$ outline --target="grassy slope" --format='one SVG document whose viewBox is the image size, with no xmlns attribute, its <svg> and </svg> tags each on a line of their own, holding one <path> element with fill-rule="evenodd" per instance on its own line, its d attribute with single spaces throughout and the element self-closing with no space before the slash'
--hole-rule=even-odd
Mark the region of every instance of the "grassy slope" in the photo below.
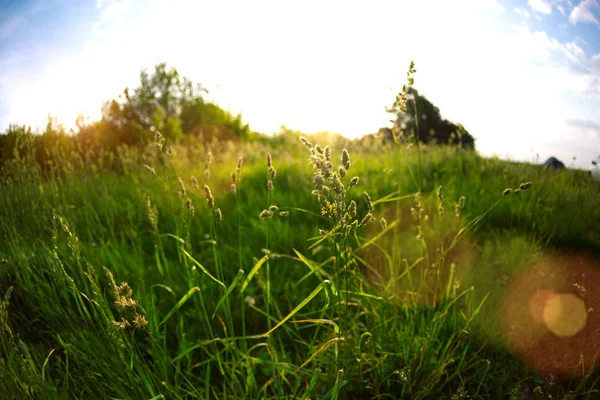
<svg viewBox="0 0 600 400">
<path fill-rule="evenodd" d="M 288 218 L 259 219 L 259 212 L 271 204 L 320 212 L 312 191 L 312 173 L 306 148 L 297 143 L 251 144 L 216 152 L 208 182 L 225 217 L 213 233 L 202 186 L 205 154 L 200 148 L 179 149 L 167 169 L 154 164 L 156 176 L 132 160 L 125 174 L 93 173 L 91 168 L 67 172 L 63 179 L 7 181 L 1 183 L 0 212 L 0 257 L 9 261 L 0 265 L 0 295 L 14 288 L 1 310 L 0 392 L 16 397 L 152 398 L 161 395 L 171 398 L 255 398 L 291 395 L 305 398 L 368 397 L 387 394 L 409 398 L 467 397 L 503 398 L 513 393 L 552 392 L 586 394 L 595 377 L 556 384 L 541 383 L 505 342 L 500 311 L 512 276 L 552 249 L 582 249 L 596 257 L 600 254 L 600 209 L 595 205 L 600 185 L 570 171 L 547 171 L 531 165 L 485 159 L 447 149 L 424 149 L 423 241 L 416 240 L 413 197 L 375 205 L 376 222 L 360 230 L 357 248 L 382 231 L 378 218 L 399 221 L 372 245 L 356 252 L 347 306 L 339 312 L 335 292 L 325 288 L 268 338 L 230 339 L 265 333 L 322 284 L 296 256 L 294 249 L 323 266 L 323 272 L 340 285 L 331 258 L 336 246 L 328 240 L 311 249 L 309 239 L 328 226 L 316 216 L 292 209 Z M 349 147 L 353 165 L 348 176 L 360 176 L 359 186 L 347 195 L 357 201 L 359 217 L 367 211 L 361 194 L 366 189 L 374 201 L 397 191 L 397 198 L 415 192 L 410 166 L 416 165 L 414 150 Z M 108 269 L 118 284 L 128 281 L 149 324 L 145 329 L 118 330 L 111 322 L 133 317 L 132 310 L 117 310 Z M 503 198 L 441 263 L 437 249 L 447 248 L 459 230 L 500 200 L 503 189 L 533 180 L 531 190 Z M 267 201 L 265 152 L 271 151 L 277 173 L 272 199 Z M 245 159 L 238 191 L 239 213 L 229 187 L 238 155 Z M 185 251 L 225 285 L 236 284 L 213 318 L 216 305 L 224 291 L 196 265 Z M 241 294 L 240 287 L 267 245 L 272 255 Z M 446 204 L 444 217 L 438 217 L 434 191 L 443 184 Z M 196 211 L 191 217 L 176 178 L 181 177 Z M 460 196 L 467 196 L 461 217 L 454 216 L 454 205 Z M 158 213 L 156 231 L 148 215 L 148 197 Z M 345 330 L 345 341 L 340 341 L 332 326 Z M 491 293 L 478 316 L 475 311 L 487 293 Z M 191 185 L 192 174 L 202 183 L 198 189 Z M 340 144 L 333 148 L 334 159 L 339 161 Z M 307 366 L 297 368 L 315 354 Z"/>
</svg>

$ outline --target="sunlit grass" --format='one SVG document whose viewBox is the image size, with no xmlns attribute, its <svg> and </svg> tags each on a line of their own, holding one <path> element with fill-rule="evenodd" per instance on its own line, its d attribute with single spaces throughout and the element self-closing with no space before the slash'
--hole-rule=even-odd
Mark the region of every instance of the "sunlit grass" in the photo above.
<svg viewBox="0 0 600 400">
<path fill-rule="evenodd" d="M 500 398 L 575 394 L 596 397 L 593 364 L 597 342 L 595 313 L 590 310 L 580 331 L 564 340 L 550 329 L 566 331 L 550 310 L 541 313 L 552 329 L 536 322 L 536 314 L 514 314 L 523 301 L 519 282 L 532 282 L 531 295 L 547 290 L 572 293 L 589 308 L 596 308 L 594 269 L 600 247 L 599 212 L 594 203 L 599 184 L 571 171 L 547 171 L 534 166 L 483 158 L 451 148 L 420 147 L 424 191 L 418 200 L 410 170 L 419 157 L 414 148 L 356 144 L 332 137 L 309 138 L 313 145 L 330 146 L 335 172 L 342 163 L 342 149 L 348 149 L 352 162 L 345 179 L 360 177 L 356 188 L 347 189 L 345 204 L 355 201 L 358 224 L 369 210 L 363 191 L 369 193 L 374 221 L 344 236 L 335 235 L 337 220 L 328 220 L 314 194 L 314 170 L 308 163 L 308 149 L 292 135 L 269 142 L 215 146 L 209 175 L 205 175 L 207 150 L 201 147 L 176 147 L 163 164 L 153 150 L 143 156 L 134 151 L 120 153 L 125 169 L 118 175 L 93 166 L 75 168 L 67 158 L 54 176 L 43 177 L 31 166 L 21 165 L 18 174 L 1 180 L 0 215 L 0 263 L 1 325 L 1 392 L 17 397 L 170 398 L 375 398 Z M 563 282 L 522 278 L 522 273 L 559 270 L 574 260 L 554 253 L 554 248 L 567 255 L 574 249 L 584 250 L 587 277 L 566 275 Z M 524 339 L 551 336 L 557 349 L 572 348 L 584 355 L 581 364 L 566 358 L 555 358 L 554 379 L 541 367 L 545 354 Z M 503 189 L 528 181 L 535 183 L 528 191 L 502 198 Z M 272 191 L 268 190 L 269 171 L 265 156 L 270 152 L 277 171 Z M 517 342 L 506 315 L 522 319 Z M 443 186 L 444 211 L 439 212 L 438 186 Z M 209 185 L 214 201 L 211 209 L 202 182 Z M 259 214 L 274 204 L 271 218 L 261 219 Z M 237 172 L 236 191 L 232 193 L 232 172 Z M 459 213 L 455 208 L 462 195 L 466 198 Z M 244 160 L 241 172 L 235 169 L 240 156 Z M 583 298 L 574 282 L 588 290 Z"/>
</svg>

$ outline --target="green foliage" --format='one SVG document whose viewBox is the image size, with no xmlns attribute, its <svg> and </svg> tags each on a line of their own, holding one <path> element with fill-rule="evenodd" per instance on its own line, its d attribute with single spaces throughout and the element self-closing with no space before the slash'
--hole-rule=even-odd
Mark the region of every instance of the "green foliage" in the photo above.
<svg viewBox="0 0 600 400">
<path fill-rule="evenodd" d="M 541 242 L 559 249 L 575 245 L 600 255 L 599 212 L 593 200 L 599 184 L 568 170 L 556 173 L 535 166 L 482 158 L 471 152 L 431 146 L 422 146 L 423 193 L 417 200 L 408 170 L 417 160 L 416 151 L 373 144 L 323 142 L 323 137 L 306 137 L 315 146 L 318 140 L 336 167 L 345 163 L 346 177 L 360 176 L 356 187 L 345 191 L 348 213 L 361 219 L 369 211 L 386 226 L 371 223 L 346 235 L 338 235 L 335 224 L 319 215 L 323 206 L 313 194 L 315 170 L 307 163 L 307 149 L 298 142 L 250 143 L 212 148 L 214 162 L 203 164 L 208 152 L 203 146 L 174 146 L 170 157 L 158 148 L 119 150 L 123 174 L 110 173 L 95 161 L 80 167 L 72 153 L 59 160 L 62 175 L 45 177 L 30 169 L 18 183 L 11 174 L 0 179 L 0 238 L 0 315 L 0 392 L 11 398 L 285 398 L 505 398 L 531 395 L 530 388 L 539 386 L 556 398 L 569 393 L 588 399 L 598 394 L 592 373 L 587 377 L 547 384 L 530 366 L 521 362 L 501 340 L 497 316 L 512 278 L 547 250 Z M 278 171 L 268 203 L 266 152 Z M 260 211 L 275 204 L 288 215 L 260 220 Z M 462 239 L 442 261 L 435 248 L 447 249 L 463 227 Z M 190 176 L 202 177 L 211 188 L 213 209 L 208 207 L 204 186 Z M 213 217 L 216 208 L 222 209 L 222 221 Z M 501 197 L 505 187 L 513 188 L 513 194 Z M 344 237 L 352 251 L 338 244 Z M 230 191 L 234 171 L 236 192 Z M 329 196 L 330 204 L 345 202 Z M 28 131 L 14 128 L 26 138 Z"/>
<path fill-rule="evenodd" d="M 55 120 L 50 118 L 47 127 L 41 132 L 33 133 L 29 127 L 11 125 L 4 135 L 0 135 L 0 165 L 8 162 L 18 155 L 22 161 L 24 153 L 35 154 L 29 162 L 35 162 L 46 170 L 60 158 L 71 152 L 75 152 L 84 160 L 94 160 L 107 157 L 107 153 L 117 153 L 122 146 L 138 147 L 143 148 L 152 142 L 158 130 L 169 147 L 188 136 L 191 144 L 199 139 L 205 144 L 215 141 L 240 140 L 253 140 L 256 136 L 248 125 L 243 123 L 241 115 L 234 116 L 214 103 L 206 102 L 202 96 L 206 91 L 202 87 L 179 75 L 175 68 L 167 68 L 166 64 L 162 63 L 155 66 L 153 73 L 149 73 L 145 70 L 141 71 L 139 86 L 133 89 L 126 88 L 118 98 L 105 102 L 102 107 L 102 117 L 100 121 L 87 122 L 80 116 L 76 122 L 77 131 L 68 133 Z M 34 152 L 28 151 L 29 147 L 35 148 Z"/>
<path fill-rule="evenodd" d="M 152 76 L 145 71 L 140 72 L 140 86 L 133 90 L 125 89 L 120 101 L 114 100 L 105 104 L 103 111 L 103 120 L 109 128 L 119 133 L 118 143 L 126 143 L 131 145 L 146 144 L 152 139 L 154 130 L 159 130 L 168 143 L 175 143 L 186 134 L 193 134 L 201 137 L 203 141 L 209 142 L 214 138 L 221 140 L 229 140 L 239 138 L 246 139 L 250 134 L 249 126 L 242 123 L 241 116 L 235 117 L 215 104 L 205 102 L 202 95 L 205 91 L 200 85 L 195 85 L 186 78 L 181 78 L 175 68 L 167 69 L 166 64 L 162 63 L 156 66 Z"/>
<path fill-rule="evenodd" d="M 420 94 L 413 86 L 404 87 L 403 97 L 400 94 L 388 112 L 395 114 L 394 129 L 386 128 L 381 128 L 379 133 L 383 140 L 389 143 L 394 142 L 393 131 L 397 132 L 398 138 L 406 141 L 411 139 L 417 130 L 417 124 L 415 120 L 415 115 L 418 115 L 418 137 L 421 143 L 452 145 L 461 147 L 467 149 L 475 149 L 475 140 L 464 127 L 462 124 L 455 124 L 441 117 L 440 110 L 424 96 Z"/>
</svg>

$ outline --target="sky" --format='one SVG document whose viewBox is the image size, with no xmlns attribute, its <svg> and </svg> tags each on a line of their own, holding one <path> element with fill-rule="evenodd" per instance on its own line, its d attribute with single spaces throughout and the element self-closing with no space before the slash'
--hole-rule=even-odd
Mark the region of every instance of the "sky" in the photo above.
<svg viewBox="0 0 600 400">
<path fill-rule="evenodd" d="M 529 162 L 542 162 L 552 154 L 569 166 L 587 169 L 600 153 L 600 0 L 484 0 L 304 1 L 60 0 L 0 0 L 0 132 L 5 132 L 10 123 L 44 127 L 49 114 L 71 128 L 78 114 L 98 120 L 103 102 L 117 97 L 127 87 L 137 87 L 140 70 L 164 62 L 209 90 L 207 98 L 236 114 L 241 113 L 254 131 L 276 133 L 282 125 L 308 133 L 328 131 L 355 138 L 392 124 L 384 107 L 390 106 L 405 81 L 410 60 L 416 61 L 415 88 L 439 108 L 443 117 L 463 125 L 476 139 L 476 148 L 482 155 Z"/>
</svg>

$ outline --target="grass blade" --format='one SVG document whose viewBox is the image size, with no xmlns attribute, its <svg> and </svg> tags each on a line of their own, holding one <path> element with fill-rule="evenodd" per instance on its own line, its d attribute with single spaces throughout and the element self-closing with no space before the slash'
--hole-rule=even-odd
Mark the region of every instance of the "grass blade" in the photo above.
<svg viewBox="0 0 600 400">
<path fill-rule="evenodd" d="M 233 290 L 237 285 L 242 276 L 243 276 L 244 272 L 243 270 L 239 270 L 237 275 L 234 279 L 234 280 L 224 294 L 220 299 L 216 306 L 211 318 L 213 320 L 218 310 L 227 297 L 230 295 Z"/>
<path fill-rule="evenodd" d="M 159 327 L 163 325 L 170 317 L 182 307 L 193 294 L 200 291 L 200 287 L 193 287 L 183 296 L 169 312 L 162 321 L 159 325 Z"/>
<path fill-rule="evenodd" d="M 265 256 L 258 261 L 251 270 L 241 287 L 241 293 L 243 293 L 253 277 L 263 264 L 267 261 L 268 257 L 266 254 Z"/>
<path fill-rule="evenodd" d="M 303 308 L 307 304 L 323 289 L 325 283 L 328 283 L 328 281 L 325 281 L 320 285 L 293 310 L 270 330 L 261 336 L 266 337 L 270 335 L 274 331 L 286 322 L 290 318 Z"/>
<path fill-rule="evenodd" d="M 196 260 L 185 250 L 182 247 L 182 252 L 199 268 L 210 278 L 214 281 L 219 284 L 225 288 L 226 287 L 224 283 L 220 281 L 209 273 L 207 269 L 203 266 Z"/>
</svg>

